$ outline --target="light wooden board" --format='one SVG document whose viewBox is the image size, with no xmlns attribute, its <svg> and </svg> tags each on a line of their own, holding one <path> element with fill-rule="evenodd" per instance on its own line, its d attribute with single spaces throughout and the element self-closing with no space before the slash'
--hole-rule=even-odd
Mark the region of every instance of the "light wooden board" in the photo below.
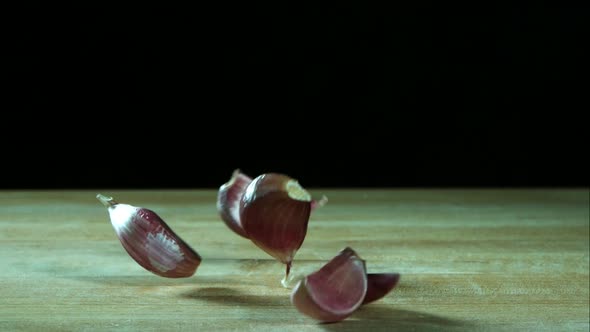
<svg viewBox="0 0 590 332">
<path fill-rule="evenodd" d="M 121 202 L 150 208 L 164 218 L 172 228 L 202 255 L 203 262 L 193 277 L 185 279 L 164 279 L 145 271 L 128 256 L 120 244 L 109 221 L 107 211 L 95 198 L 97 191 L 0 191 L 0 331 L 92 331 L 96 330 L 179 331 L 469 331 L 589 331 L 589 194 L 587 189 L 436 190 L 401 189 L 391 190 L 328 190 L 307 188 L 315 196 L 327 195 L 330 203 L 313 213 L 309 224 L 308 235 L 294 262 L 294 273 L 308 273 L 319 267 L 346 246 L 351 246 L 366 260 L 369 272 L 400 272 L 402 276 L 399 286 L 384 299 L 362 308 L 345 321 L 333 324 L 319 324 L 296 311 L 289 301 L 290 290 L 280 286 L 284 268 L 247 240 L 235 235 L 220 221 L 215 208 L 216 190 L 172 191 L 100 190 Z"/>
</svg>

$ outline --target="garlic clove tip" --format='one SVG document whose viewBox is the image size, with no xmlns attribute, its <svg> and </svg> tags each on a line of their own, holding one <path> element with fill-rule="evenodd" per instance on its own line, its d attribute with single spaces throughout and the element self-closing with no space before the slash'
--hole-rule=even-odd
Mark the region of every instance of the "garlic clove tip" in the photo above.
<svg viewBox="0 0 590 332">
<path fill-rule="evenodd" d="M 96 195 L 96 198 L 106 207 L 111 207 L 117 204 L 117 202 L 111 197 L 106 196 L 99 193 L 99 194 Z"/>
</svg>

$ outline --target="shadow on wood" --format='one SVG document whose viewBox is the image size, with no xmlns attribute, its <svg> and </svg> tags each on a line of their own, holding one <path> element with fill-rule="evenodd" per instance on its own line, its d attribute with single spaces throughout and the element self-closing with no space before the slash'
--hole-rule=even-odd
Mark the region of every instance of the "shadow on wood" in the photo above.
<svg viewBox="0 0 590 332">
<path fill-rule="evenodd" d="M 327 331 L 410 331 L 469 331 L 471 328 L 469 323 L 421 312 L 397 309 L 382 305 L 376 304 L 370 304 L 361 307 L 347 319 L 343 321 L 335 323 L 320 324 L 321 327 Z"/>
<path fill-rule="evenodd" d="M 268 295 L 254 295 L 242 292 L 233 288 L 223 287 L 200 287 L 184 293 L 181 295 L 183 298 L 196 299 L 196 300 L 223 304 L 226 305 L 236 305 L 259 306 L 291 306 L 288 293 L 284 296 Z"/>
<path fill-rule="evenodd" d="M 139 287 L 152 286 L 164 286 L 187 285 L 191 285 L 217 284 L 225 282 L 234 282 L 240 278 L 236 277 L 202 276 L 196 275 L 186 278 L 165 278 L 153 275 L 146 272 L 146 276 L 107 276 L 68 276 L 64 278 L 78 281 L 95 283 L 113 286 Z M 241 284 L 247 284 L 245 281 Z"/>
</svg>

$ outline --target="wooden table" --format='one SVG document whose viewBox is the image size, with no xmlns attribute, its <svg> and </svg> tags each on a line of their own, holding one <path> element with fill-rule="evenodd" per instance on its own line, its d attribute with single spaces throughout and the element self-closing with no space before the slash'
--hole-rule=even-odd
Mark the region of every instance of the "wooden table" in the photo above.
<svg viewBox="0 0 590 332">
<path fill-rule="evenodd" d="M 465 331 L 589 331 L 589 193 L 588 189 L 435 190 L 402 189 L 388 190 L 334 190 L 307 188 L 315 196 L 327 195 L 330 203 L 313 213 L 305 241 L 294 262 L 294 273 L 311 272 L 349 245 L 366 260 L 369 272 L 400 272 L 402 276 L 399 286 L 384 299 L 363 307 L 345 321 L 333 324 L 319 324 L 295 310 L 289 299 L 290 290 L 282 287 L 283 266 L 270 258 L 249 241 L 234 234 L 220 221 L 215 208 L 216 190 L 172 191 L 100 190 L 122 202 L 149 208 L 160 214 L 172 228 L 202 255 L 203 261 L 193 278 L 167 279 L 151 274 L 132 261 L 120 244 L 109 221 L 107 211 L 94 197 L 100 191 L 0 191 L 0 331 L 91 331 L 95 330 L 186 331 Z"/>
</svg>

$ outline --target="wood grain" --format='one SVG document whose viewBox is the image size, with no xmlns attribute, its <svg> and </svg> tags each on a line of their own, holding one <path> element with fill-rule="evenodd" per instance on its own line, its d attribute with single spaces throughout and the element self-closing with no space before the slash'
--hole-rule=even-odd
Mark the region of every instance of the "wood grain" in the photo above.
<svg viewBox="0 0 590 332">
<path fill-rule="evenodd" d="M 147 191 L 101 190 L 121 202 L 150 208 L 164 218 L 172 228 L 201 254 L 204 260 L 194 276 L 186 279 L 164 279 L 145 271 L 126 254 L 110 225 L 106 209 L 95 199 L 96 191 L 0 191 L 0 331 L 92 331 L 99 330 L 180 331 L 466 331 L 589 331 L 589 193 L 587 189 L 428 190 L 407 189 L 387 190 L 335 190 L 309 189 L 314 196 L 327 195 L 330 203 L 312 214 L 307 237 L 294 262 L 294 273 L 308 273 L 319 267 L 345 246 L 351 246 L 366 260 L 369 272 L 400 272 L 402 276 L 399 286 L 384 299 L 362 308 L 346 321 L 333 324 L 319 324 L 297 312 L 289 300 L 290 290 L 281 286 L 283 267 L 248 241 L 232 233 L 220 220 L 215 209 L 216 190 L 170 191 Z"/>
</svg>

